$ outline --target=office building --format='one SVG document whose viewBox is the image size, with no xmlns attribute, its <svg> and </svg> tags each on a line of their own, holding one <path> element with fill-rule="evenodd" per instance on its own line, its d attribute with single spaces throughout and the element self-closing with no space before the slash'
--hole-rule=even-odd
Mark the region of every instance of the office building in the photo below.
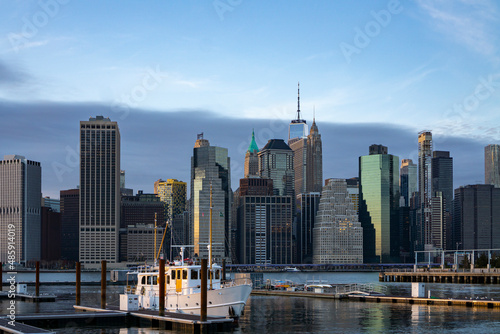
<svg viewBox="0 0 500 334">
<path fill-rule="evenodd" d="M 399 202 L 400 198 L 399 191 L 399 157 L 387 153 L 387 148 L 380 145 L 372 145 L 370 148 L 370 155 L 359 157 L 359 164 L 360 192 L 360 200 L 359 217 L 363 230 L 363 241 L 364 239 L 363 255 L 364 261 L 368 263 L 379 263 L 399 262 Z"/>
<path fill-rule="evenodd" d="M 308 135 L 308 128 L 307 124 L 305 120 L 301 119 L 300 112 L 300 83 L 298 83 L 298 89 L 297 112 L 297 119 L 291 121 L 290 125 L 289 123 L 289 129 L 288 140 L 289 144 L 291 140 L 298 138 L 306 138 Z"/>
<path fill-rule="evenodd" d="M 79 261 L 79 189 L 71 189 L 67 190 L 61 190 L 60 193 L 61 227 L 61 259 L 71 261 Z"/>
<path fill-rule="evenodd" d="M 423 131 L 419 133 L 418 140 L 418 188 L 419 196 L 417 216 L 418 223 L 417 227 L 417 238 L 415 246 L 415 250 L 423 250 L 432 248 L 431 237 L 431 199 L 433 194 L 432 191 L 432 154 L 433 148 L 432 133 L 429 131 Z"/>
<path fill-rule="evenodd" d="M 259 173 L 262 178 L 268 178 L 273 180 L 273 194 L 279 196 L 290 196 L 294 199 L 294 179 L 293 156 L 293 152 L 287 144 L 281 139 L 271 139 L 259 153 Z"/>
<path fill-rule="evenodd" d="M 98 264 L 103 260 L 113 263 L 119 262 L 119 241 L 118 237 L 120 222 L 120 133 L 117 122 L 113 122 L 108 118 L 98 116 L 87 121 L 80 121 L 80 217 L 79 221 L 80 233 L 80 248 L 79 259 L 84 264 Z"/>
<path fill-rule="evenodd" d="M 410 205 L 410 200 L 413 195 L 418 191 L 417 172 L 417 165 L 413 163 L 412 159 L 402 159 L 400 169 L 400 195 L 404 198 L 404 202 L 402 206 L 409 207 Z"/>
<path fill-rule="evenodd" d="M 151 224 L 137 224 L 139 225 L 128 226 L 126 236 L 124 239 L 127 245 L 126 250 L 126 257 L 125 261 L 130 262 L 143 263 L 147 262 L 151 264 L 153 263 L 155 259 L 161 258 L 161 253 L 162 255 L 164 252 L 163 248 L 159 257 L 159 252 L 162 238 L 164 233 L 164 227 L 157 227 L 155 230 L 155 226 Z"/>
<path fill-rule="evenodd" d="M 354 178 L 346 179 L 348 193 L 354 205 L 354 209 L 359 216 L 359 177 L 352 177 Z"/>
<path fill-rule="evenodd" d="M 46 196 L 41 198 L 41 206 L 43 207 L 47 207 L 51 208 L 53 212 L 60 212 L 60 200 L 58 199 L 53 199 L 48 196 Z"/>
<path fill-rule="evenodd" d="M 458 249 L 500 249 L 500 189 L 490 185 L 476 184 L 478 185 L 469 185 L 455 189 L 454 212 L 453 216 L 456 236 L 455 239 L 455 247 Z"/>
<path fill-rule="evenodd" d="M 431 243 L 435 248 L 448 249 L 454 249 L 453 240 L 452 216 L 451 215 L 453 203 L 453 159 L 448 151 L 434 151 L 431 162 L 432 170 L 431 174 L 432 178 L 432 189 L 433 195 L 431 199 L 431 211 L 433 216 L 431 223 Z M 441 218 L 433 217 L 439 211 L 441 211 Z M 438 225 L 434 226 L 435 221 Z"/>
<path fill-rule="evenodd" d="M 500 145 L 496 144 L 492 144 L 486 146 L 484 150 L 485 156 L 485 184 L 489 184 L 494 186 L 498 188 L 500 187 Z"/>
<path fill-rule="evenodd" d="M 9 244 L 15 246 L 15 262 L 40 260 L 41 253 L 41 167 L 39 162 L 28 160 L 24 156 L 14 155 L 5 155 L 4 160 L 0 161 L 0 262 L 7 263 L 8 259 L 8 248 Z"/>
<path fill-rule="evenodd" d="M 297 263 L 312 263 L 313 255 L 313 233 L 318 209 L 321 196 L 321 193 L 317 192 L 306 193 L 298 194 L 296 198 L 297 226 L 297 230 L 295 239 L 297 242 Z"/>
<path fill-rule="evenodd" d="M 347 190 L 347 182 L 343 179 L 330 179 L 323 189 L 316 218 L 314 229 L 314 238 L 313 263 L 320 264 L 327 264 L 336 263 L 340 264 L 357 263 L 363 263 L 363 231 L 350 196 Z"/>
<path fill-rule="evenodd" d="M 41 261 L 57 261 L 61 259 L 61 213 L 56 211 L 49 206 L 41 206 Z"/>
<path fill-rule="evenodd" d="M 166 211 L 165 219 L 171 222 L 175 216 L 183 213 L 186 209 L 186 198 L 187 184 L 183 182 L 176 179 L 168 179 L 165 181 L 160 179 L 154 182 L 154 193 L 158 195 L 161 200 L 166 204 Z"/>
<path fill-rule="evenodd" d="M 194 146 L 191 162 L 191 198 L 190 203 L 191 221 L 190 232 L 194 253 L 201 258 L 208 258 L 208 246 L 210 242 L 210 202 L 212 197 L 212 256 L 217 263 L 221 263 L 222 259 L 231 260 L 230 234 L 231 230 L 231 204 L 232 200 L 230 166 L 230 161 L 227 148 L 211 146 L 208 140 L 203 138 L 203 134 L 199 134 Z"/>
<path fill-rule="evenodd" d="M 306 192 L 321 192 L 323 183 L 323 175 L 322 152 L 322 145 L 321 134 L 319 134 L 319 131 L 315 121 L 315 117 L 313 117 L 313 122 L 311 126 L 310 132 L 307 138 L 307 170 L 306 175 L 307 179 L 306 184 Z"/>
<path fill-rule="evenodd" d="M 259 177 L 259 160 L 258 156 L 259 150 L 257 145 L 255 139 L 254 131 L 252 131 L 252 136 L 250 144 L 248 149 L 245 155 L 244 168 L 244 178 L 253 177 Z"/>
<path fill-rule="evenodd" d="M 273 196 L 272 188 L 267 185 L 273 182 L 269 179 L 240 179 L 239 196 L 235 199 L 239 202 L 235 203 L 237 219 L 236 217 L 235 240 L 236 261 L 241 264 L 288 264 L 293 262 L 293 243 L 292 239 L 293 207 L 292 198 L 288 196 Z"/>
</svg>

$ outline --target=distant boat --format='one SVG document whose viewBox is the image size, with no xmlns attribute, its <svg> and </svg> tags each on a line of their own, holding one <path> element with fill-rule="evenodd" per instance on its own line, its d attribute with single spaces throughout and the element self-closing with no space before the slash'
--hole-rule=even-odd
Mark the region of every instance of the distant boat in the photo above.
<svg viewBox="0 0 500 334">
<path fill-rule="evenodd" d="M 286 267 L 284 270 L 284 271 L 289 272 L 300 272 L 301 270 L 295 267 Z"/>
</svg>

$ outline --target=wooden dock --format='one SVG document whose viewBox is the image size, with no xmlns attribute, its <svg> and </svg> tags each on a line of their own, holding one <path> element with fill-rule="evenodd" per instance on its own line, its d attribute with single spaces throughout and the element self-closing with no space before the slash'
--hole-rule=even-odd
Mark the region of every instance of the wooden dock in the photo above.
<svg viewBox="0 0 500 334">
<path fill-rule="evenodd" d="M 378 303 L 382 302 L 393 303 L 418 304 L 429 305 L 456 306 L 471 307 L 484 307 L 489 308 L 500 309 L 500 301 L 494 300 L 478 300 L 450 299 L 428 298 L 405 297 L 387 296 L 357 296 L 351 295 L 347 297 L 352 300 L 363 302 L 374 302 Z"/>
<path fill-rule="evenodd" d="M 50 334 L 55 333 L 55 332 L 42 329 L 21 323 L 15 322 L 13 327 L 10 323 L 9 325 L 9 320 L 4 318 L 0 318 L 0 334 L 9 333 L 16 334 L 20 334 L 24 333 L 29 334 Z"/>
<path fill-rule="evenodd" d="M 488 271 L 487 269 L 480 270 L 476 269 L 475 271 L 468 271 L 460 272 L 436 270 L 425 271 L 421 270 L 417 271 L 387 271 L 379 273 L 379 282 L 414 282 L 437 283 L 477 284 L 500 284 L 500 272 L 496 270 L 492 271 Z"/>
<path fill-rule="evenodd" d="M 273 290 L 259 290 L 255 289 L 251 291 L 251 295 L 272 296 L 278 296 L 297 297 L 318 298 L 339 299 L 346 298 L 346 295 L 342 294 L 328 293 L 318 293 L 307 291 L 295 291 Z"/>
<path fill-rule="evenodd" d="M 133 326 L 142 327 L 156 327 L 160 329 L 198 333 L 217 332 L 231 330 L 234 326 L 234 320 L 230 318 L 220 317 L 212 317 L 208 316 L 206 321 L 200 321 L 200 316 L 196 315 L 166 312 L 164 316 L 159 316 L 158 311 L 145 310 L 133 311 L 129 312 L 116 310 L 102 309 L 94 307 L 78 306 L 74 306 L 76 312 L 72 313 L 54 313 L 23 315 L 16 316 L 15 322 L 15 326 L 8 325 L 9 318 L 4 317 L 0 319 L 0 333 L 30 333 L 28 334 L 36 333 L 45 334 L 54 332 L 40 328 L 82 328 L 86 326 L 114 326 L 124 328 Z"/>
</svg>

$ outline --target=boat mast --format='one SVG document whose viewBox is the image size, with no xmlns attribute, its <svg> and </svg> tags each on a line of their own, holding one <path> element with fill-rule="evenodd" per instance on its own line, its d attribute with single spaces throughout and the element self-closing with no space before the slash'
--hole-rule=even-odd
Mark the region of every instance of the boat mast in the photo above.
<svg viewBox="0 0 500 334">
<path fill-rule="evenodd" d="M 209 252 L 209 268 L 210 286 L 210 290 L 212 290 L 212 183 L 210 180 L 210 218 L 209 223 L 210 221 L 209 228 L 209 246 L 208 244 Z"/>
<path fill-rule="evenodd" d="M 156 248 L 157 244 L 157 214 L 155 211 L 155 217 L 154 221 L 155 225 L 154 232 L 154 266 L 158 265 L 157 264 Z"/>
</svg>

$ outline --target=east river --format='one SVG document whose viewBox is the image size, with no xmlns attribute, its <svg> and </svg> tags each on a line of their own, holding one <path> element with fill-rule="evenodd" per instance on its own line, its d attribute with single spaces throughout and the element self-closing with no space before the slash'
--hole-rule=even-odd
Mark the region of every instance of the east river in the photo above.
<svg viewBox="0 0 500 334">
<path fill-rule="evenodd" d="M 419 333 L 500 333 L 500 310 L 483 308 L 477 308 L 380 303 L 365 303 L 353 301 L 316 298 L 251 296 L 246 306 L 244 315 L 240 318 L 239 326 L 232 331 L 236 333 Z M 264 280 L 289 280 L 303 283 L 309 280 L 323 280 L 333 283 L 373 283 L 386 286 L 388 295 L 410 296 L 411 292 L 411 283 L 378 283 L 378 273 L 299 273 L 264 273 Z M 68 274 L 49 273 L 41 276 L 40 292 L 57 295 L 56 302 L 39 303 L 17 302 L 17 314 L 64 312 L 72 312 L 75 295 L 75 285 L 43 285 L 43 281 L 65 281 Z M 441 298 L 495 299 L 500 301 L 500 285 L 446 284 L 428 284 L 426 286 L 433 296 Z M 70 328 L 55 329 L 57 333 L 167 333 L 171 332 L 147 328 Z M 84 286 L 82 288 L 82 305 L 98 306 L 100 299 L 100 286 Z M 119 305 L 119 295 L 123 290 L 123 286 L 107 286 L 107 302 L 111 305 Z M 9 300 L 0 301 L 1 314 L 6 314 Z M 20 274 L 19 280 L 31 281 L 31 274 Z M 94 276 L 84 274 L 83 280 L 94 280 Z M 34 286 L 28 286 L 28 292 L 34 292 Z"/>
</svg>

